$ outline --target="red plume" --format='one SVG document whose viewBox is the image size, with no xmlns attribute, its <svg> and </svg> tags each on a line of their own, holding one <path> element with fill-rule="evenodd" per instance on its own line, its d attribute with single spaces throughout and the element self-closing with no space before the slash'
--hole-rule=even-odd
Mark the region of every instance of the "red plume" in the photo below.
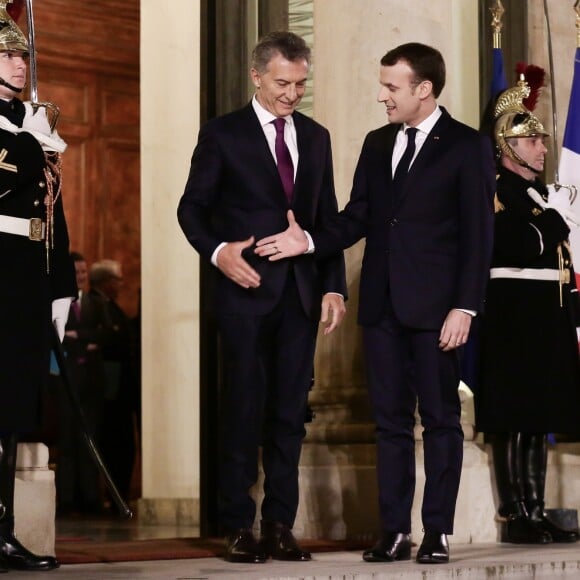
<svg viewBox="0 0 580 580">
<path fill-rule="evenodd" d="M 14 21 L 18 20 L 24 8 L 24 0 L 13 0 L 12 4 L 8 4 L 6 8 L 8 13 Z"/>
<path fill-rule="evenodd" d="M 545 70 L 542 68 L 535 65 L 522 62 L 518 62 L 516 65 L 516 71 L 518 78 L 522 73 L 530 88 L 530 94 L 527 98 L 523 100 L 523 104 L 532 112 L 536 106 L 539 96 L 541 88 L 544 86 L 545 74 Z"/>
</svg>

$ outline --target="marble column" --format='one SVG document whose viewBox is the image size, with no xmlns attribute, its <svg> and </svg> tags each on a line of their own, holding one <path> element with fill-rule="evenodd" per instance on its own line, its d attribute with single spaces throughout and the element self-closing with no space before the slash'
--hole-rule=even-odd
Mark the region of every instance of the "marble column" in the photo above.
<svg viewBox="0 0 580 580">
<path fill-rule="evenodd" d="M 174 0 L 168 10 L 154 0 L 141 0 L 141 152 L 142 174 L 141 192 L 142 254 L 142 395 L 143 497 L 138 506 L 142 523 L 172 523 L 194 525 L 199 523 L 199 290 L 199 265 L 197 255 L 186 241 L 177 224 L 176 209 L 186 181 L 192 151 L 196 141 L 199 126 L 200 74 L 200 0 Z"/>
</svg>

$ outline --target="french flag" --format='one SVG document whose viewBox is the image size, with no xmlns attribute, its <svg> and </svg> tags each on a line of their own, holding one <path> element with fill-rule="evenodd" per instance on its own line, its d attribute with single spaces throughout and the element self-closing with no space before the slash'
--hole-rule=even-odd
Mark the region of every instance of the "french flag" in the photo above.
<svg viewBox="0 0 580 580">
<path fill-rule="evenodd" d="M 490 88 L 490 97 L 493 101 L 502 92 L 507 89 L 507 82 L 504 68 L 503 53 L 501 48 L 494 48 L 492 54 L 492 78 Z"/>
<path fill-rule="evenodd" d="M 580 216 L 580 47 L 578 47 L 575 54 L 574 71 L 568 113 L 559 165 L 559 182 L 563 185 L 575 185 L 579 193 L 573 205 L 574 212 Z M 572 228 L 570 239 L 575 271 L 580 274 L 580 228 Z"/>
</svg>

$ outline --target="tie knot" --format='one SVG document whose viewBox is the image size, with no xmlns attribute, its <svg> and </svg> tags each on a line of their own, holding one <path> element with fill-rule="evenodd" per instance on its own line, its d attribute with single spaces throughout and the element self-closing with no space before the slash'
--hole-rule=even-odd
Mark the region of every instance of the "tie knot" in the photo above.
<svg viewBox="0 0 580 580">
<path fill-rule="evenodd" d="M 407 136 L 408 142 L 409 143 L 413 142 L 415 141 L 415 137 L 418 130 L 416 127 L 408 127 L 405 132 Z"/>
<path fill-rule="evenodd" d="M 277 134 L 283 133 L 286 122 L 285 118 L 281 118 L 279 117 L 272 121 L 275 126 Z"/>
</svg>

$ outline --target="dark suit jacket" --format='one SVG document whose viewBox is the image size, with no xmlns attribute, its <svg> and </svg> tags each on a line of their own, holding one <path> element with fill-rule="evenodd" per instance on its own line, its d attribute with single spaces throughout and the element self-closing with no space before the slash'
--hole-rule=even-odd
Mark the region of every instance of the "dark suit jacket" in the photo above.
<svg viewBox="0 0 580 580">
<path fill-rule="evenodd" d="M 397 200 L 393 199 L 392 182 L 392 152 L 400 124 L 386 125 L 368 134 L 365 140 L 356 171 L 349 203 L 332 226 L 313 235 L 317 255 L 324 256 L 340 247 L 347 247 L 366 235 L 366 245 L 361 272 L 359 322 L 364 325 L 374 324 L 385 314 L 385 299 L 389 294 L 395 314 L 403 324 L 420 329 L 439 329 L 452 307 L 482 311 L 491 254 L 493 229 L 493 194 L 495 190 L 495 169 L 489 145 L 476 131 L 453 119 L 443 108 L 442 115 L 428 136 L 411 167 L 402 193 Z"/>
<path fill-rule="evenodd" d="M 242 109 L 210 121 L 202 127 L 192 159 L 189 177 L 178 208 L 179 223 L 192 246 L 208 261 L 220 242 L 245 240 L 253 235 L 256 241 L 287 228 L 287 212 L 289 208 L 275 162 L 253 108 L 250 103 Z M 256 289 L 244 289 L 219 273 L 215 297 L 221 311 L 233 313 L 266 314 L 278 302 L 288 279 L 290 267 L 294 273 L 303 307 L 308 316 L 319 317 L 321 296 L 325 292 L 338 292 L 346 296 L 344 258 L 339 248 L 322 259 L 307 255 L 277 262 L 258 257 L 249 249 L 243 256 L 261 276 L 261 286 Z M 330 138 L 327 129 L 296 111 L 293 116 L 296 130 L 299 156 L 292 207 L 299 223 L 306 229 L 321 227 L 338 213 L 334 189 Z"/>
</svg>

